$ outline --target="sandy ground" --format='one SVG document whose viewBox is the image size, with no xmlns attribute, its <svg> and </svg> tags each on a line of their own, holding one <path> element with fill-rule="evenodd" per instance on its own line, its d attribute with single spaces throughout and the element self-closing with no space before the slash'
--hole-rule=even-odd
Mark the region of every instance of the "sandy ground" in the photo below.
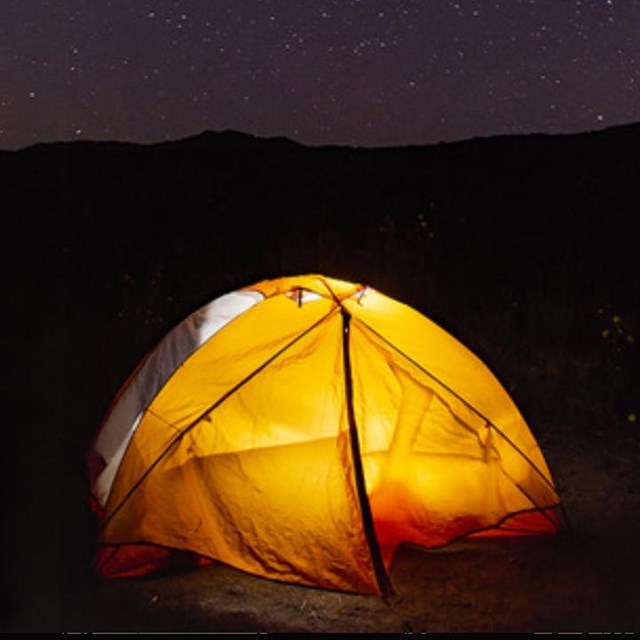
<svg viewBox="0 0 640 640">
<path fill-rule="evenodd" d="M 64 619 L 65 631 L 188 631 L 416 633 L 421 632 L 640 632 L 640 474 L 637 468 L 640 452 L 636 424 L 616 429 L 615 438 L 602 430 L 590 435 L 539 436 L 573 527 L 569 534 L 547 538 L 491 542 L 460 543 L 438 552 L 402 548 L 392 568 L 391 579 L 396 593 L 386 599 L 325 591 L 279 583 L 254 577 L 221 565 L 150 578 L 112 581 L 88 581 L 68 601 L 69 611 Z"/>
</svg>

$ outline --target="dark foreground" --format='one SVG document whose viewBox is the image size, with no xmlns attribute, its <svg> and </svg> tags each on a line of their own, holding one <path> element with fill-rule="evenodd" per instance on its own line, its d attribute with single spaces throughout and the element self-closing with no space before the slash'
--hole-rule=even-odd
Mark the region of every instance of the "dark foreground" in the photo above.
<svg viewBox="0 0 640 640">
<path fill-rule="evenodd" d="M 45 145 L 16 153 L 0 153 L 0 200 L 6 224 L 2 257 L 10 277 L 3 296 L 3 408 L 3 442 L 0 448 L 2 543 L 0 631 L 311 631 L 342 632 L 565 631 L 640 632 L 640 426 L 638 337 L 640 333 L 640 284 L 636 224 L 640 194 L 639 125 L 584 136 L 507 138 L 425 148 L 387 150 L 307 149 L 286 141 L 262 141 L 236 135 L 206 135 L 193 140 L 146 148 L 114 144 Z M 144 353 L 179 320 L 218 295 L 262 279 L 312 272 L 367 284 L 415 308 L 443 326 L 483 359 L 509 391 L 542 447 L 573 526 L 572 534 L 554 538 L 457 546 L 435 553 L 402 549 L 390 574 L 396 593 L 387 600 L 303 588 L 255 578 L 222 566 L 140 580 L 101 582 L 88 570 L 97 534 L 89 509 L 83 458 L 110 399 Z"/>
<path fill-rule="evenodd" d="M 640 630 L 640 551 L 637 544 L 640 527 L 640 475 L 635 467 L 640 456 L 636 435 L 618 428 L 615 439 L 603 431 L 595 439 L 550 437 L 543 443 L 573 525 L 570 534 L 551 538 L 483 543 L 460 543 L 437 553 L 404 548 L 399 554 L 390 574 L 396 593 L 387 599 L 331 592 L 262 580 L 221 565 L 151 578 L 111 581 L 96 580 L 82 571 L 59 592 L 39 593 L 33 584 L 19 597 L 10 628 L 22 631 L 174 631 L 351 632 L 531 632 L 535 631 L 628 632 Z M 42 587 L 50 582 L 50 576 L 42 576 Z"/>
</svg>

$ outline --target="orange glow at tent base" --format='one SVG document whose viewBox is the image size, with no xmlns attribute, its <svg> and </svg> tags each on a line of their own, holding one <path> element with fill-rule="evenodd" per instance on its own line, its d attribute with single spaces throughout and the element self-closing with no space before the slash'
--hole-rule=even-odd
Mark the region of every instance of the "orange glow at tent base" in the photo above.
<svg viewBox="0 0 640 640">
<path fill-rule="evenodd" d="M 360 593 L 382 594 L 390 590 L 388 573 L 399 546 L 406 544 L 433 550 L 458 540 L 555 534 L 564 527 L 563 508 L 542 452 L 508 393 L 480 360 L 446 331 L 413 309 L 366 286 L 314 275 L 263 281 L 220 297 L 183 320 L 144 358 L 119 391 L 106 414 L 89 453 L 92 499 L 102 528 L 94 568 L 104 576 L 127 577 L 219 561 L 258 576 L 317 587 Z"/>
</svg>

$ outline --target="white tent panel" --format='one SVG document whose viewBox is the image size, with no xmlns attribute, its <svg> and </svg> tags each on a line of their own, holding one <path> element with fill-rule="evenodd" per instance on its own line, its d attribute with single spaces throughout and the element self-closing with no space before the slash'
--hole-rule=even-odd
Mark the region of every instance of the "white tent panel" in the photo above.
<svg viewBox="0 0 640 640">
<path fill-rule="evenodd" d="M 190 315 L 173 329 L 147 356 L 142 365 L 121 391 L 102 427 L 93 447 L 94 453 L 101 459 L 104 466 L 96 480 L 96 488 L 100 502 L 104 505 L 109 495 L 115 473 L 130 440 L 141 418 L 143 412 L 179 365 L 197 349 L 230 322 L 262 300 L 264 295 L 255 291 L 240 290 L 220 297 Z"/>
</svg>

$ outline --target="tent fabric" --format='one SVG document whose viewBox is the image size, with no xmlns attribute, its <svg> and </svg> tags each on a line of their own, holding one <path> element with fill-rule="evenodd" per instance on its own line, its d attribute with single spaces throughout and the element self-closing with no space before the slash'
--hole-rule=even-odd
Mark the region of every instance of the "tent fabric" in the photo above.
<svg viewBox="0 0 640 640">
<path fill-rule="evenodd" d="M 432 549 L 465 537 L 551 534 L 562 528 L 561 503 L 542 452 L 511 398 L 487 367 L 456 339 L 420 313 L 366 286 L 313 274 L 263 281 L 222 297 L 188 317 L 163 339 L 127 380 L 106 414 L 89 456 L 92 494 L 102 527 L 95 566 L 103 575 L 122 576 L 149 573 L 186 557 L 194 564 L 219 561 L 263 577 L 338 590 L 378 594 L 388 590 L 388 570 L 401 543 Z"/>
</svg>

